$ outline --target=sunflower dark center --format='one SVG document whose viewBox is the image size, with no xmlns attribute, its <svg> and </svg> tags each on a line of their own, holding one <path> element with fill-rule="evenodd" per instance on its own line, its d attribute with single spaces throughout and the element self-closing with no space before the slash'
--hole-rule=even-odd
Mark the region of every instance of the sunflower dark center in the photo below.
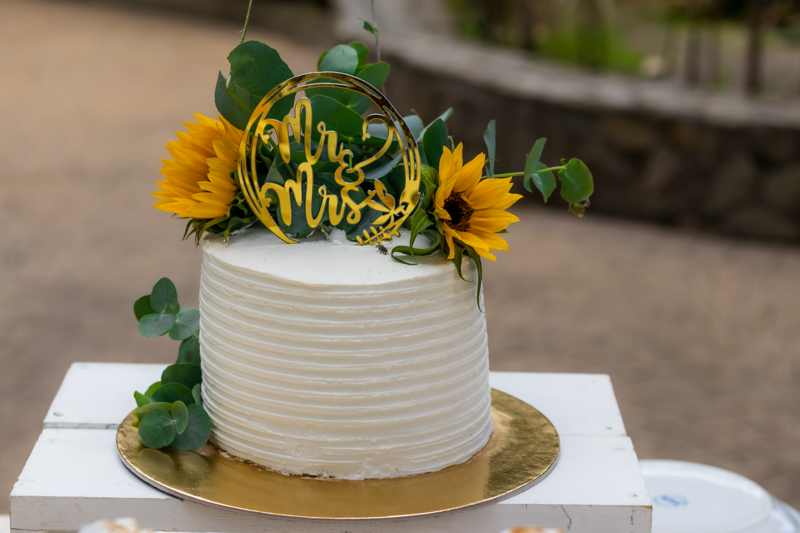
<svg viewBox="0 0 800 533">
<path fill-rule="evenodd" d="M 453 194 L 444 201 L 444 208 L 452 219 L 445 221 L 452 229 L 463 232 L 468 230 L 470 226 L 469 222 L 473 212 L 473 210 L 460 194 Z"/>
</svg>

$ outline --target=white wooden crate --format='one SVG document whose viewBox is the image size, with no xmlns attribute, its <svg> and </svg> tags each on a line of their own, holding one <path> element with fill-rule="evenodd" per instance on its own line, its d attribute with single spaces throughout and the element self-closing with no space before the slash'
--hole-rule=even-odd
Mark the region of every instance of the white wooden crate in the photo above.
<svg viewBox="0 0 800 533">
<path fill-rule="evenodd" d="M 11 495 L 11 531 L 70 531 L 97 519 L 133 516 L 145 527 L 166 531 L 225 532 L 407 532 L 498 532 L 505 528 L 528 525 L 560 528 L 573 532 L 645 533 L 651 530 L 652 507 L 632 444 L 626 434 L 608 376 L 575 374 L 491 373 L 492 386 L 532 404 L 551 420 L 561 436 L 561 458 L 550 475 L 539 484 L 498 504 L 426 518 L 385 521 L 330 522 L 256 517 L 220 510 L 175 498 L 149 486 L 130 473 L 117 456 L 114 430 L 135 405 L 131 391 L 144 389 L 159 378 L 165 365 L 75 363 L 70 369 L 45 419 L 45 427 Z"/>
</svg>

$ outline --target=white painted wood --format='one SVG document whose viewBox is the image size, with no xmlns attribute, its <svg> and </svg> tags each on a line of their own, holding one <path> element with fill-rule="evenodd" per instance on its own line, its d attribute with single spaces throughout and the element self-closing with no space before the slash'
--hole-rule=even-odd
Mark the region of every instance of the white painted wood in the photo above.
<svg viewBox="0 0 800 533">
<path fill-rule="evenodd" d="M 95 520 L 133 515 L 143 527 L 171 531 L 231 531 L 247 533 L 267 530 L 279 532 L 404 531 L 499 531 L 507 527 L 530 525 L 562 528 L 574 532 L 619 532 L 623 526 L 631 533 L 648 533 L 651 513 L 650 503 L 631 442 L 627 437 L 563 437 L 561 457 L 553 472 L 542 482 L 523 493 L 496 505 L 431 518 L 385 522 L 363 521 L 344 525 L 327 521 L 305 521 L 263 518 L 224 511 L 174 498 L 151 487 L 131 474 L 116 455 L 115 430 L 71 429 L 45 429 L 11 494 L 12 525 L 15 530 L 72 530 Z"/>
<path fill-rule="evenodd" d="M 11 494 L 11 532 L 70 531 L 95 520 L 133 515 L 143 527 L 166 531 L 225 532 L 354 532 L 498 532 L 505 528 L 529 525 L 560 528 L 573 532 L 644 533 L 650 531 L 652 509 L 633 446 L 625 431 L 608 375 L 491 373 L 491 385 L 532 404 L 552 420 L 561 435 L 561 456 L 552 473 L 538 485 L 499 504 L 429 518 L 389 521 L 332 522 L 264 518 L 229 512 L 178 499 L 154 489 L 131 474 L 117 456 L 114 429 L 134 406 L 132 390 L 142 390 L 158 379 L 165 365 L 76 363 L 70 368 L 45 420 L 45 428 Z"/>
<path fill-rule="evenodd" d="M 44 428 L 67 428 L 114 429 L 137 406 L 132 394 L 137 390 L 143 392 L 154 382 L 159 381 L 163 370 L 167 365 L 155 364 L 87 363 L 77 362 L 71 365 L 49 409 L 44 421 Z"/>
<path fill-rule="evenodd" d="M 492 387 L 516 396 L 537 408 L 551 420 L 561 435 L 626 436 L 625 429 L 608 375 L 492 372 L 490 379 Z M 70 368 L 44 420 L 44 428 L 114 429 L 135 406 L 133 390 L 144 392 L 150 384 L 160 379 L 161 373 L 167 365 L 149 364 L 74 363 Z"/>
</svg>

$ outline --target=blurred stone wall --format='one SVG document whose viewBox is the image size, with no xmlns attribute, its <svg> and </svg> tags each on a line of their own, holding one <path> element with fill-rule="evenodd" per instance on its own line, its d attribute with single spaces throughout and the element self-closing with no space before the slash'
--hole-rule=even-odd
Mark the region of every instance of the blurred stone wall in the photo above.
<svg viewBox="0 0 800 533">
<path fill-rule="evenodd" d="M 393 65 L 386 93 L 403 114 L 415 110 L 427 122 L 451 106 L 455 111 L 447 126 L 470 155 L 486 149 L 482 137 L 488 121 L 497 119 L 497 170 L 503 172 L 523 170 L 525 156 L 538 137 L 549 138 L 543 161 L 554 166 L 560 157 L 578 157 L 586 162 L 595 175 L 596 187 L 591 210 L 672 224 L 702 228 L 744 236 L 792 241 L 800 240 L 800 104 L 748 99 L 738 95 L 715 95 L 691 90 L 676 84 L 593 73 L 534 60 L 517 51 L 463 42 L 446 22 L 447 11 L 428 2 L 423 9 L 418 0 L 397 0 L 376 3 L 385 58 Z M 334 0 L 339 20 L 338 32 L 345 40 L 355 38 L 369 42 L 357 18 L 369 16 L 369 0 Z M 550 201 L 554 207 L 565 208 L 563 201 Z M 413 13 L 427 13 L 413 22 Z"/>
<path fill-rule="evenodd" d="M 455 109 L 448 125 L 457 142 L 463 141 L 467 153 L 474 154 L 485 149 L 482 132 L 492 118 L 497 120 L 497 172 L 520 171 L 524 166 L 524 158 L 536 138 L 548 137 L 544 163 L 557 166 L 559 156 L 578 157 L 585 161 L 595 175 L 596 189 L 590 210 L 678 225 L 707 228 L 739 235 L 796 241 L 800 235 L 800 129 L 772 127 L 730 127 L 684 117 L 658 117 L 636 112 L 582 108 L 557 104 L 547 101 L 503 95 L 452 77 L 434 73 L 397 57 L 389 57 L 393 70 L 387 90 L 392 101 L 403 112 L 415 110 L 427 121 L 433 119 L 449 106 Z M 564 208 L 563 202 L 551 201 L 557 207 Z"/>
</svg>

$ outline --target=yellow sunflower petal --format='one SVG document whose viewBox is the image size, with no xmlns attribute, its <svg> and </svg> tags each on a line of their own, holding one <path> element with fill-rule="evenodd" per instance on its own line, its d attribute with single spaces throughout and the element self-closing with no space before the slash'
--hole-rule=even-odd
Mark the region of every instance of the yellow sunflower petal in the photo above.
<svg viewBox="0 0 800 533">
<path fill-rule="evenodd" d="M 154 204 L 158 209 L 177 214 L 182 217 L 203 218 L 215 218 L 225 215 L 238 190 L 238 185 L 230 175 L 237 170 L 238 145 L 244 134 L 221 117 L 217 120 L 194 113 L 195 122 L 184 122 L 187 131 L 176 133 L 178 140 L 169 142 L 166 147 L 173 160 L 162 160 L 161 174 L 167 179 L 156 183 L 161 188 L 152 195 L 161 201 Z"/>
<path fill-rule="evenodd" d="M 483 169 L 485 162 L 485 155 L 481 153 L 461 168 L 457 175 L 457 180 L 453 188 L 454 192 L 462 193 L 467 197 L 478 184 L 481 178 Z"/>
</svg>

